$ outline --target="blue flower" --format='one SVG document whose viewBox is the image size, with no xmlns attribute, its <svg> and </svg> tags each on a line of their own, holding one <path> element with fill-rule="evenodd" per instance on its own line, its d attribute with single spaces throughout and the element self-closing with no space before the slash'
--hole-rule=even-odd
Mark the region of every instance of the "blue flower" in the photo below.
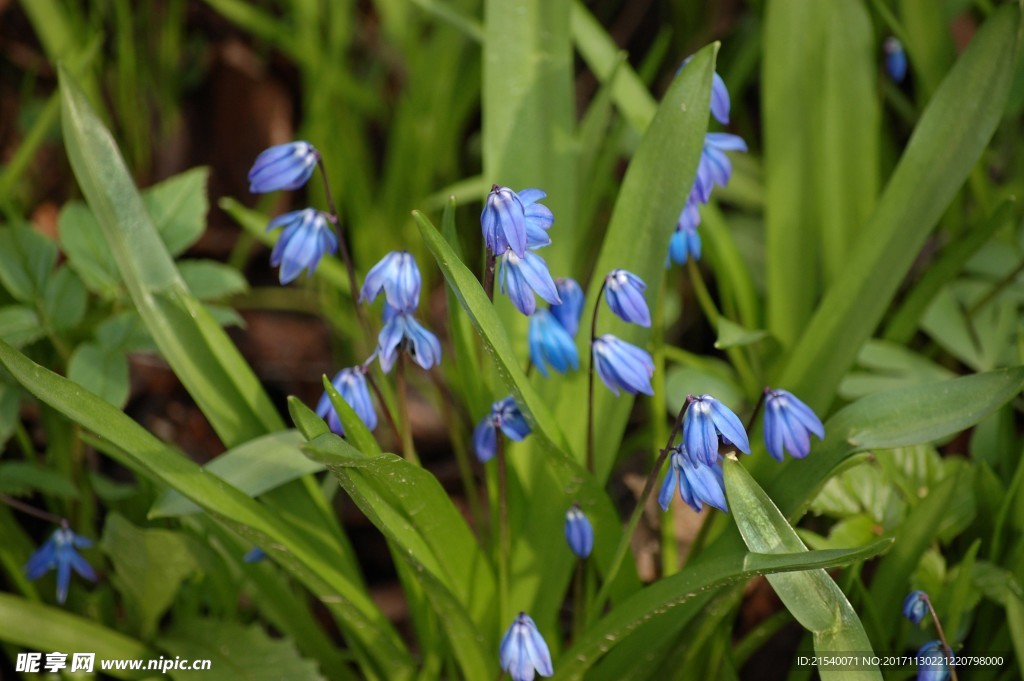
<svg viewBox="0 0 1024 681">
<path fill-rule="evenodd" d="M 706 203 L 710 198 L 711 192 L 714 186 L 726 186 L 731 178 L 732 165 L 725 151 L 747 151 L 747 146 L 743 139 L 736 135 L 725 133 L 713 133 L 707 133 L 699 162 L 692 193 L 696 195 L 701 203 Z"/>
<path fill-rule="evenodd" d="M 406 311 L 414 310 L 418 306 L 421 283 L 421 275 L 414 257 L 406 251 L 392 251 L 379 261 L 367 274 L 360 295 L 360 302 L 373 302 L 382 289 L 389 305 L 397 310 Z"/>
<path fill-rule="evenodd" d="M 67 527 L 61 527 L 30 557 L 24 567 L 25 573 L 29 580 L 37 579 L 50 570 L 57 569 L 57 599 L 60 604 L 66 603 L 72 569 L 85 579 L 96 581 L 96 575 L 92 567 L 75 549 L 92 547 L 92 541 L 77 535 Z"/>
<path fill-rule="evenodd" d="M 588 518 L 581 510 L 578 505 L 574 505 L 566 512 L 565 534 L 568 545 L 575 555 L 581 559 L 586 559 L 593 551 L 594 537 L 593 528 Z"/>
<path fill-rule="evenodd" d="M 549 377 L 548 365 L 559 373 L 566 373 L 570 368 L 579 369 L 579 361 L 577 349 L 572 337 L 548 310 L 540 309 L 530 316 L 529 339 L 530 356 L 534 365 L 545 378 Z"/>
<path fill-rule="evenodd" d="M 365 374 L 366 369 L 360 366 L 340 370 L 332 381 L 334 388 L 352 408 L 370 431 L 377 427 L 377 416 L 369 392 Z M 337 413 L 325 390 L 319 401 L 316 412 L 322 418 L 326 418 L 330 429 L 338 435 L 344 435 L 344 430 Z"/>
<path fill-rule="evenodd" d="M 901 42 L 895 36 L 888 36 L 883 43 L 883 48 L 885 55 L 885 66 L 887 71 L 894 82 L 898 84 L 903 82 L 906 76 L 908 65 L 906 53 Z"/>
<path fill-rule="evenodd" d="M 724 125 L 729 124 L 730 104 L 730 96 L 724 81 L 716 71 L 713 75 L 710 109 L 712 116 L 719 122 Z M 680 70 L 684 67 L 693 59 L 692 55 L 683 60 Z"/>
<path fill-rule="evenodd" d="M 507 187 L 493 185 L 481 215 L 481 227 L 486 245 L 495 256 L 500 256 L 510 249 L 520 257 L 524 257 L 528 248 L 538 248 L 551 244 L 547 232 L 553 223 L 553 214 L 547 207 L 537 203 L 547 195 L 539 189 L 525 189 L 518 193 Z"/>
<path fill-rule="evenodd" d="M 497 445 L 497 432 L 499 428 L 511 441 L 520 441 L 530 434 L 531 428 L 511 395 L 501 400 L 492 404 L 491 412 L 476 426 L 473 436 L 474 448 L 478 460 L 483 463 L 494 457 Z"/>
<path fill-rule="evenodd" d="M 916 590 L 908 594 L 903 603 L 903 615 L 914 624 L 920 623 L 929 613 L 928 596 L 924 591 Z"/>
<path fill-rule="evenodd" d="M 918 668 L 917 681 L 947 681 L 950 677 L 949 663 L 956 664 L 956 658 L 951 652 L 947 652 L 941 641 L 933 640 L 923 645 L 917 652 Z"/>
<path fill-rule="evenodd" d="M 689 219 L 684 220 L 682 214 L 680 220 L 670 240 L 669 249 L 669 256 L 671 260 L 680 265 L 684 264 L 691 256 L 695 262 L 700 260 L 702 246 L 699 234 L 695 225 L 691 227 Z"/>
<path fill-rule="evenodd" d="M 765 444 L 770 455 L 777 460 L 783 461 L 783 448 L 796 458 L 805 458 L 810 450 L 810 433 L 814 433 L 820 439 L 824 438 L 824 427 L 821 421 L 809 407 L 789 392 L 784 390 L 766 388 L 764 432 Z"/>
<path fill-rule="evenodd" d="M 512 681 L 533 681 L 536 673 L 548 678 L 553 675 L 553 668 L 548 647 L 532 619 L 522 611 L 505 634 L 501 642 L 499 652 L 501 668 L 511 677 Z"/>
<path fill-rule="evenodd" d="M 649 327 L 651 323 L 650 312 L 644 296 L 646 285 L 638 276 L 623 269 L 615 269 L 607 275 L 605 281 L 605 297 L 611 310 L 624 321 L 645 327 Z"/>
<path fill-rule="evenodd" d="M 670 459 L 670 466 L 659 493 L 658 501 L 664 511 L 668 510 L 677 488 L 683 501 L 697 512 L 701 512 L 704 503 L 728 513 L 722 468 L 717 464 L 709 466 L 689 455 L 685 447 L 677 447 L 673 452 Z"/>
<path fill-rule="evenodd" d="M 385 324 L 379 334 L 377 352 L 380 365 L 385 373 L 389 372 L 397 359 L 397 354 L 403 345 L 416 363 L 424 369 L 429 369 L 440 362 L 442 351 L 440 343 L 435 335 L 422 326 L 409 312 L 397 311 L 389 305 L 385 305 L 383 317 Z"/>
<path fill-rule="evenodd" d="M 633 394 L 642 393 L 653 396 L 653 390 L 650 381 L 654 371 L 654 363 L 649 353 L 608 333 L 595 339 L 592 346 L 592 353 L 594 365 L 600 378 L 615 395 L 619 395 L 619 388 Z"/>
<path fill-rule="evenodd" d="M 303 186 L 310 178 L 320 158 L 319 152 L 309 142 L 297 141 L 268 148 L 258 156 L 249 172 L 250 192 L 257 193 L 264 193 L 280 190 L 292 190 Z"/>
<path fill-rule="evenodd" d="M 552 305 L 561 303 L 556 287 L 543 258 L 529 251 L 522 258 L 510 248 L 504 252 L 501 261 L 501 291 L 507 294 L 515 307 L 525 315 L 531 315 L 536 309 L 535 293 Z"/>
<path fill-rule="evenodd" d="M 584 306 L 584 294 L 580 286 L 573 278 L 557 278 L 555 284 L 557 293 L 562 302 L 550 306 L 550 312 L 568 333 L 574 339 L 577 333 Z"/>
<path fill-rule="evenodd" d="M 260 562 L 265 559 L 267 554 L 260 547 L 256 546 L 251 549 L 244 555 L 243 560 L 246 563 L 253 563 Z"/>
<path fill-rule="evenodd" d="M 320 211 L 310 208 L 286 213 L 272 220 L 267 230 L 285 226 L 271 253 L 271 266 L 281 266 L 279 276 L 281 284 L 287 284 L 297 278 L 304 268 L 311 276 L 325 253 L 334 253 L 338 247 L 337 237 L 329 225 L 327 216 Z"/>
<path fill-rule="evenodd" d="M 740 420 L 729 408 L 710 395 L 705 394 L 697 396 L 687 395 L 689 406 L 686 412 L 683 427 L 683 439 L 686 449 L 692 457 L 708 466 L 716 465 L 718 460 L 719 435 L 726 439 L 740 451 L 749 455 L 750 449 L 748 437 Z"/>
</svg>

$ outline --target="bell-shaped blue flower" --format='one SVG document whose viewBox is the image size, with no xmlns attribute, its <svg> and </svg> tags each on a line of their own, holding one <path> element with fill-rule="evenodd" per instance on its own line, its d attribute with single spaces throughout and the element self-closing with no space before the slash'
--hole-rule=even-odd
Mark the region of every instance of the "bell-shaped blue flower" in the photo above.
<svg viewBox="0 0 1024 681">
<path fill-rule="evenodd" d="M 538 202 L 547 196 L 543 191 L 533 188 L 525 189 L 518 193 L 507 187 L 493 185 L 481 215 L 481 226 L 485 243 L 494 256 L 500 256 L 510 249 L 520 257 L 524 257 L 528 248 L 535 249 L 551 244 L 547 233 L 554 221 L 552 211 Z"/>
<path fill-rule="evenodd" d="M 650 382 L 654 371 L 654 364 L 649 352 L 609 334 L 605 334 L 595 339 L 592 345 L 592 356 L 595 368 L 603 383 L 617 396 L 620 389 L 633 394 L 642 393 L 653 396 L 653 389 Z"/>
<path fill-rule="evenodd" d="M 532 315 L 536 309 L 535 293 L 550 304 L 561 304 L 557 289 L 543 258 L 528 250 L 522 258 L 511 249 L 504 252 L 501 261 L 501 291 L 507 294 L 515 307 L 525 315 Z"/>
<path fill-rule="evenodd" d="M 282 285 L 295 280 L 305 268 L 311 276 L 325 253 L 334 253 L 338 247 L 337 237 L 330 225 L 326 214 L 311 208 L 286 213 L 274 219 L 269 223 L 268 230 L 283 226 L 284 230 L 278 239 L 271 253 L 271 266 L 280 266 L 279 278 Z"/>
<path fill-rule="evenodd" d="M 406 251 L 392 251 L 383 258 L 368 272 L 360 293 L 360 302 L 372 303 L 383 289 L 388 304 L 395 309 L 408 312 L 413 310 L 418 306 L 421 283 L 421 275 L 414 257 Z"/>
<path fill-rule="evenodd" d="M 824 426 L 815 413 L 805 404 L 791 393 L 784 390 L 766 388 L 764 431 L 765 444 L 770 456 L 782 462 L 784 449 L 796 458 L 805 458 L 810 450 L 810 433 L 814 433 L 819 439 L 824 439 Z"/>
<path fill-rule="evenodd" d="M 699 234 L 695 225 L 691 227 L 689 220 L 683 221 L 682 216 L 670 240 L 669 249 L 669 256 L 672 261 L 681 265 L 686 263 L 691 256 L 695 262 L 700 260 L 702 246 Z"/>
<path fill-rule="evenodd" d="M 518 192 L 518 196 L 523 206 L 527 239 L 527 248 L 533 250 L 550 245 L 551 241 L 548 231 L 554 223 L 553 211 L 538 202 L 546 197 L 546 193 L 539 189 L 529 188 Z"/>
<path fill-rule="evenodd" d="M 726 84 L 716 71 L 713 75 L 710 109 L 712 116 L 723 125 L 729 124 L 730 106 L 730 96 Z M 681 70 L 693 59 L 692 55 L 684 60 L 679 70 Z"/>
<path fill-rule="evenodd" d="M 246 553 L 243 557 L 243 561 L 246 563 L 255 563 L 260 562 L 266 558 L 267 554 L 259 546 L 255 546 Z"/>
<path fill-rule="evenodd" d="M 919 590 L 915 590 L 908 594 L 903 603 L 903 615 L 914 624 L 920 623 L 929 613 L 928 595 L 923 591 Z"/>
<path fill-rule="evenodd" d="M 555 284 L 557 293 L 562 302 L 550 306 L 550 312 L 573 339 L 577 334 L 584 304 L 584 294 L 580 286 L 573 278 L 557 278 Z"/>
<path fill-rule="evenodd" d="M 918 670 L 917 681 L 946 681 L 951 677 L 949 665 L 956 664 L 955 655 L 947 651 L 940 640 L 933 640 L 923 645 L 917 652 Z"/>
<path fill-rule="evenodd" d="M 499 657 L 502 670 L 509 674 L 512 681 L 533 681 L 535 673 L 548 678 L 554 674 L 549 649 L 531 617 L 521 612 L 506 632 L 500 644 Z"/>
<path fill-rule="evenodd" d="M 662 509 L 667 511 L 678 487 L 680 498 L 696 512 L 701 512 L 704 504 L 709 505 L 728 513 L 722 469 L 717 463 L 709 466 L 689 455 L 683 446 L 674 450 L 670 458 L 670 466 L 659 493 L 658 500 Z"/>
<path fill-rule="evenodd" d="M 750 453 L 749 441 L 743 425 L 737 416 L 726 406 L 709 394 L 695 395 L 687 395 L 688 405 L 683 426 L 683 439 L 686 449 L 692 457 L 708 466 L 716 465 L 719 457 L 718 452 L 720 435 L 740 451 L 746 454 Z"/>
<path fill-rule="evenodd" d="M 741 137 L 727 133 L 717 133 L 713 132 L 706 134 L 705 140 L 698 166 L 694 186 L 692 191 L 701 203 L 706 203 L 710 198 L 711 192 L 714 186 L 726 186 L 731 178 L 732 170 L 731 162 L 725 152 L 730 151 L 747 151 L 747 145 Z"/>
<path fill-rule="evenodd" d="M 593 528 L 588 518 L 577 505 L 573 505 L 566 513 L 565 534 L 569 547 L 578 558 L 585 559 L 590 555 L 593 549 L 594 539 Z"/>
<path fill-rule="evenodd" d="M 410 312 L 398 311 L 389 305 L 385 305 L 383 318 L 385 323 L 378 337 L 377 353 L 381 368 L 386 373 L 390 372 L 397 358 L 399 352 L 403 347 L 418 365 L 427 370 L 440 362 L 442 351 L 440 343 L 436 336 L 420 324 Z"/>
<path fill-rule="evenodd" d="M 79 536 L 65 526 L 58 529 L 29 559 L 23 568 L 29 580 L 36 580 L 53 568 L 57 571 L 57 599 L 60 604 L 66 603 L 72 570 L 90 581 L 96 581 L 96 575 L 92 567 L 75 549 L 92 547 L 92 540 Z"/>
<path fill-rule="evenodd" d="M 560 373 L 566 373 L 570 368 L 579 369 L 579 360 L 577 348 L 572 337 L 548 310 L 541 309 L 531 315 L 528 340 L 531 360 L 538 370 L 545 378 L 549 377 L 548 366 Z"/>
<path fill-rule="evenodd" d="M 303 186 L 310 178 L 320 158 L 319 153 L 313 145 L 304 141 L 297 141 L 268 148 L 258 156 L 249 172 L 250 191 L 254 193 L 265 193 L 280 190 L 292 190 Z"/>
<path fill-rule="evenodd" d="M 638 276 L 623 269 L 615 269 L 607 275 L 605 281 L 605 297 L 611 310 L 624 321 L 646 327 L 650 327 L 651 321 L 649 309 L 644 296 L 646 285 Z"/>
<path fill-rule="evenodd" d="M 352 408 L 370 431 L 376 428 L 378 420 L 369 391 L 365 375 L 365 369 L 361 366 L 357 366 L 340 370 L 333 379 L 332 383 L 335 389 Z M 322 395 L 317 406 L 317 413 L 321 418 L 325 418 L 331 430 L 338 435 L 344 435 L 344 429 L 326 391 Z"/>
<path fill-rule="evenodd" d="M 888 36 L 883 43 L 883 48 L 885 55 L 885 64 L 886 70 L 894 82 L 898 84 L 903 82 L 906 76 L 908 66 L 907 55 L 901 42 L 894 36 Z"/>
<path fill-rule="evenodd" d="M 474 449 L 478 460 L 483 464 L 495 456 L 497 445 L 497 431 L 499 430 L 512 441 L 520 441 L 530 434 L 531 428 L 511 395 L 501 400 L 492 404 L 491 412 L 476 426 L 473 436 Z"/>
</svg>

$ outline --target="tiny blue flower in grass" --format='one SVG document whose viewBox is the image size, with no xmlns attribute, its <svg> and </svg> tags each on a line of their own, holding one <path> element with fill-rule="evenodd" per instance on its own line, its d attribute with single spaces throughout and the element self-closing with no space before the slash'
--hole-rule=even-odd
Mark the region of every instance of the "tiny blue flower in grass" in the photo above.
<svg viewBox="0 0 1024 681">
<path fill-rule="evenodd" d="M 940 640 L 933 640 L 923 645 L 917 652 L 918 670 L 917 681 L 946 681 L 951 677 L 949 664 L 956 664 L 956 656 L 946 651 Z"/>
<path fill-rule="evenodd" d="M 883 48 L 885 55 L 885 64 L 886 70 L 894 82 L 898 84 L 903 82 L 906 76 L 908 65 L 906 53 L 901 42 L 895 36 L 888 36 L 883 43 Z"/>
<path fill-rule="evenodd" d="M 698 396 L 690 395 L 686 396 L 689 403 L 683 426 L 683 440 L 686 448 L 692 457 L 708 466 L 716 465 L 718 460 L 719 435 L 727 440 L 740 451 L 746 454 L 750 453 L 749 441 L 743 425 L 737 416 L 727 407 L 711 395 L 703 394 Z"/>
<path fill-rule="evenodd" d="M 492 253 L 499 256 L 510 249 L 520 257 L 524 257 L 528 248 L 538 248 L 551 244 L 547 232 L 554 220 L 552 212 L 544 205 L 537 203 L 547 195 L 539 189 L 525 189 L 518 193 L 507 187 L 493 185 L 481 215 L 481 226 L 485 243 Z"/>
<path fill-rule="evenodd" d="M 525 315 L 532 315 L 536 309 L 535 293 L 550 304 L 561 304 L 556 286 L 550 274 L 543 258 L 529 251 L 522 258 L 511 249 L 504 251 L 501 261 L 501 291 L 507 294 L 515 307 Z"/>
<path fill-rule="evenodd" d="M 377 427 L 377 417 L 369 391 L 365 375 L 365 369 L 360 366 L 340 370 L 332 381 L 334 388 L 353 409 L 370 431 Z M 337 413 L 326 391 L 319 400 L 316 411 L 319 417 L 326 419 L 331 430 L 338 435 L 344 435 L 344 430 Z"/>
<path fill-rule="evenodd" d="M 699 163 L 692 192 L 698 198 L 701 203 L 706 203 L 710 198 L 711 192 L 714 186 L 726 186 L 731 178 L 732 170 L 732 165 L 725 151 L 747 151 L 747 146 L 743 139 L 736 135 L 725 133 L 713 133 L 706 133 L 705 141 Z"/>
<path fill-rule="evenodd" d="M 550 306 L 550 312 L 573 339 L 577 334 L 584 304 L 584 294 L 580 286 L 573 278 L 557 278 L 555 284 L 557 293 L 562 302 Z"/>
<path fill-rule="evenodd" d="M 726 84 L 716 71 L 713 75 L 710 109 L 712 115 L 720 124 L 727 125 L 729 122 L 730 108 L 730 96 Z M 681 70 L 693 59 L 692 55 L 684 60 L 679 70 Z"/>
<path fill-rule="evenodd" d="M 810 433 L 814 433 L 819 439 L 824 438 L 824 426 L 815 413 L 805 404 L 788 391 L 766 388 L 764 431 L 765 444 L 770 456 L 782 462 L 784 449 L 797 458 L 805 458 L 810 450 Z"/>
<path fill-rule="evenodd" d="M 377 353 L 381 368 L 386 373 L 390 371 L 398 357 L 398 352 L 404 347 L 416 363 L 424 369 L 429 369 L 440 362 L 442 351 L 440 343 L 436 336 L 424 327 L 408 312 L 396 310 L 389 305 L 385 305 L 383 318 L 385 323 L 379 334 Z"/>
<path fill-rule="evenodd" d="M 908 594 L 903 603 L 903 615 L 914 624 L 920 623 L 929 613 L 928 600 L 927 594 L 924 591 L 916 590 Z"/>
<path fill-rule="evenodd" d="M 67 527 L 61 527 L 30 557 L 24 567 L 26 575 L 31 581 L 37 579 L 53 568 L 57 570 L 57 599 L 60 604 L 66 603 L 72 570 L 90 581 L 96 581 L 96 575 L 92 567 L 75 549 L 92 547 L 92 540 L 77 535 Z"/>
<path fill-rule="evenodd" d="M 497 445 L 497 432 L 500 428 L 502 433 L 512 441 L 522 441 L 531 431 L 530 427 L 511 395 L 492 404 L 491 412 L 476 426 L 473 436 L 474 449 L 479 462 L 485 463 L 495 456 Z"/>
<path fill-rule="evenodd" d="M 553 668 L 549 649 L 533 620 L 526 614 L 521 612 L 509 628 L 500 643 L 499 656 L 502 670 L 509 674 L 513 681 L 533 681 L 535 673 L 545 677 L 553 676 Z"/>
<path fill-rule="evenodd" d="M 605 281 L 605 295 L 607 302 L 613 313 L 625 321 L 645 327 L 649 327 L 651 323 L 650 312 L 644 296 L 646 285 L 638 276 L 623 269 L 615 269 L 607 275 Z"/>
<path fill-rule="evenodd" d="M 268 148 L 258 156 L 249 172 L 250 191 L 254 193 L 265 193 L 280 190 L 292 190 L 303 186 L 310 178 L 320 157 L 319 152 L 309 142 L 297 141 Z"/>
<path fill-rule="evenodd" d="M 421 275 L 414 257 L 406 251 L 393 251 L 380 260 L 367 274 L 360 295 L 360 302 L 372 303 L 383 289 L 388 304 L 397 310 L 406 311 L 414 310 L 418 306 L 421 283 Z"/>
<path fill-rule="evenodd" d="M 326 214 L 311 208 L 301 210 L 286 213 L 274 219 L 269 223 L 268 230 L 284 226 L 283 231 L 272 250 L 270 262 L 273 267 L 281 266 L 279 276 L 281 284 L 286 284 L 296 279 L 305 268 L 311 276 L 325 253 L 334 253 L 338 247 L 337 237 L 329 224 Z"/>
<path fill-rule="evenodd" d="M 702 244 L 696 225 L 691 226 L 688 220 L 684 222 L 681 218 L 670 240 L 669 249 L 669 256 L 672 261 L 681 265 L 686 263 L 691 256 L 695 262 L 700 260 Z"/>
<path fill-rule="evenodd" d="M 659 504 L 664 511 L 668 510 L 677 488 L 683 501 L 697 512 L 701 512 L 704 504 L 709 505 L 728 513 L 722 469 L 717 463 L 709 466 L 689 455 L 684 447 L 677 447 L 670 456 L 670 464 L 658 496 Z"/>
<path fill-rule="evenodd" d="M 594 542 L 594 535 L 593 528 L 588 518 L 575 503 L 567 512 L 565 524 L 565 535 L 569 547 L 578 558 L 585 559 L 591 554 Z"/>
<path fill-rule="evenodd" d="M 541 309 L 536 311 L 530 318 L 529 337 L 528 335 L 531 361 L 545 378 L 549 377 L 548 366 L 559 373 L 566 373 L 570 368 L 579 369 L 579 359 L 576 346 L 572 337 L 548 310 Z"/>
<path fill-rule="evenodd" d="M 650 380 L 654 371 L 654 364 L 649 352 L 609 334 L 605 334 L 595 339 L 592 346 L 592 353 L 594 365 L 600 378 L 614 394 L 619 395 L 620 389 L 633 394 L 640 393 L 654 395 Z"/>
<path fill-rule="evenodd" d="M 256 546 L 251 549 L 244 555 L 243 560 L 246 563 L 255 563 L 260 562 L 265 559 L 267 554 L 260 547 Z"/>
</svg>

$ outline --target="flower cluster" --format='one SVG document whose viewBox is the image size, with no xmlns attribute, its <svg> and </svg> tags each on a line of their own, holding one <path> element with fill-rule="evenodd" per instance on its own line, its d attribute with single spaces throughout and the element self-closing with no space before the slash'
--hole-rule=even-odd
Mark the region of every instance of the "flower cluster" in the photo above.
<svg viewBox="0 0 1024 681">
<path fill-rule="evenodd" d="M 492 404 L 490 413 L 476 426 L 473 436 L 474 449 L 479 462 L 484 463 L 493 458 L 497 450 L 497 439 L 499 430 L 512 441 L 520 441 L 530 434 L 531 428 L 511 395 Z"/>
<path fill-rule="evenodd" d="M 648 352 L 611 334 L 591 337 L 592 366 L 607 387 L 618 396 L 620 389 L 633 394 L 641 393 L 652 395 L 653 389 L 650 382 L 654 369 L 653 360 Z M 606 302 L 614 314 L 624 321 L 646 327 L 651 325 L 650 311 L 643 293 L 647 287 L 640 277 L 623 269 L 614 269 L 605 276 L 603 287 Z M 596 328 L 596 310 L 593 327 Z"/>
<path fill-rule="evenodd" d="M 57 573 L 57 601 L 62 605 L 67 598 L 72 570 L 87 580 L 96 581 L 96 575 L 92 567 L 75 549 L 92 547 L 92 541 L 75 533 L 65 525 L 55 531 L 47 541 L 32 555 L 24 566 L 24 570 L 28 579 L 34 580 L 39 578 L 50 570 L 55 569 Z"/>
</svg>

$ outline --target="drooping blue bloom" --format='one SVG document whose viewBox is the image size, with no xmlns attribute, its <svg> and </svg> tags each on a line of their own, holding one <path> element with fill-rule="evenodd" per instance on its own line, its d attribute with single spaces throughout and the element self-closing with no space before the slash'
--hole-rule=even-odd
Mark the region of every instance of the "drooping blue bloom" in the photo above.
<svg viewBox="0 0 1024 681">
<path fill-rule="evenodd" d="M 96 582 L 96 575 L 92 567 L 75 549 L 92 547 L 92 540 L 77 535 L 65 526 L 55 531 L 47 541 L 29 558 L 24 567 L 28 580 L 34 580 L 39 578 L 51 569 L 57 569 L 57 599 L 60 604 L 66 603 L 72 569 L 85 579 Z"/>
<path fill-rule="evenodd" d="M 683 439 L 686 449 L 692 457 L 708 466 L 716 465 L 719 457 L 718 452 L 720 435 L 740 451 L 746 454 L 750 453 L 749 441 L 743 425 L 737 416 L 727 407 L 711 395 L 703 394 L 698 396 L 687 395 L 689 406 L 686 412 L 683 427 Z"/>
<path fill-rule="evenodd" d="M 726 84 L 716 71 L 713 75 L 710 109 L 712 116 L 723 125 L 729 124 L 730 106 L 730 96 Z M 693 56 L 691 55 L 684 60 L 679 70 L 681 70 L 692 60 Z"/>
<path fill-rule="evenodd" d="M 884 40 L 883 48 L 885 55 L 885 64 L 887 72 L 895 83 L 902 83 L 906 76 L 908 65 L 906 53 L 902 44 L 895 36 L 889 36 Z"/>
<path fill-rule="evenodd" d="M 592 346 L 592 360 L 600 378 L 616 396 L 621 389 L 633 394 L 640 393 L 654 395 L 650 381 L 654 371 L 654 364 L 649 352 L 609 334 L 605 334 L 595 339 Z"/>
<path fill-rule="evenodd" d="M 546 193 L 539 189 L 529 188 L 518 192 L 518 196 L 524 208 L 525 224 L 527 236 L 527 248 L 533 250 L 550 245 L 551 240 L 547 232 L 553 224 L 554 218 L 552 211 L 544 205 L 536 203 L 546 197 Z"/>
<path fill-rule="evenodd" d="M 305 268 L 311 276 L 325 253 L 334 253 L 338 247 L 337 237 L 331 228 L 326 214 L 311 208 L 286 213 L 272 220 L 268 226 L 268 231 L 283 225 L 284 229 L 272 250 L 270 262 L 273 267 L 281 266 L 279 277 L 281 284 L 291 283 Z"/>
<path fill-rule="evenodd" d="M 548 310 L 540 309 L 530 316 L 529 339 L 530 356 L 534 365 L 545 378 L 549 377 L 548 365 L 558 373 L 566 373 L 570 368 L 579 369 L 579 360 L 576 346 L 572 337 Z"/>
<path fill-rule="evenodd" d="M 929 613 L 928 600 L 927 594 L 924 591 L 916 590 L 908 594 L 903 603 L 903 615 L 914 624 L 920 623 Z"/>
<path fill-rule="evenodd" d="M 528 250 L 522 258 L 511 249 L 504 251 L 501 261 L 501 291 L 507 294 L 515 307 L 525 315 L 532 315 L 536 309 L 535 293 L 550 304 L 561 304 L 555 284 L 548 270 L 545 259 Z"/>
<path fill-rule="evenodd" d="M 292 190 L 303 186 L 310 178 L 320 158 L 319 153 L 313 145 L 304 141 L 297 141 L 268 148 L 258 156 L 249 172 L 250 192 L 257 193 L 265 193 L 280 190 Z"/>
<path fill-rule="evenodd" d="M 521 611 L 504 636 L 500 645 L 499 654 L 501 669 L 510 675 L 512 681 L 533 681 L 536 673 L 548 678 L 553 675 L 553 668 L 548 647 L 532 619 Z"/>
<path fill-rule="evenodd" d="M 369 391 L 365 375 L 365 369 L 361 366 L 357 366 L 340 370 L 332 380 L 334 388 L 352 408 L 371 432 L 377 425 L 377 417 Z M 331 430 L 338 435 L 344 436 L 344 428 L 334 407 L 325 390 L 318 403 L 316 411 L 319 417 L 326 419 Z"/>
<path fill-rule="evenodd" d="M 380 292 L 384 291 L 388 304 L 395 309 L 408 312 L 413 310 L 418 306 L 421 283 L 421 275 L 414 257 L 406 251 L 392 251 L 383 258 L 367 273 L 359 298 L 360 302 L 372 303 Z"/>
<path fill-rule="evenodd" d="M 645 327 L 649 327 L 651 323 L 650 312 L 644 296 L 646 285 L 638 276 L 623 269 L 615 269 L 607 275 L 605 281 L 605 297 L 611 310 L 624 321 Z"/>
<path fill-rule="evenodd" d="M 683 220 L 682 215 L 670 240 L 669 249 L 669 256 L 672 261 L 680 265 L 685 264 L 688 259 L 692 257 L 695 262 L 700 260 L 702 244 L 696 226 L 689 226 L 689 220 Z"/>
<path fill-rule="evenodd" d="M 547 195 L 542 191 L 534 188 L 525 189 L 518 193 L 507 187 L 493 185 L 481 215 L 481 225 L 485 243 L 494 256 L 500 256 L 510 249 L 520 257 L 524 258 L 527 248 L 538 248 L 551 244 L 547 232 L 553 223 L 553 214 L 547 207 L 537 203 Z"/>
<path fill-rule="evenodd" d="M 530 434 L 531 428 L 511 395 L 501 400 L 492 404 L 491 412 L 476 426 L 473 437 L 474 447 L 477 458 L 483 463 L 494 457 L 497 446 L 497 432 L 499 428 L 511 441 L 520 441 Z"/>
<path fill-rule="evenodd" d="M 246 563 L 254 563 L 259 562 L 265 559 L 267 555 L 259 546 L 255 546 L 244 555 L 243 560 Z"/>
<path fill-rule="evenodd" d="M 562 302 L 550 306 L 550 312 L 568 333 L 571 337 L 575 338 L 584 306 L 584 294 L 580 286 L 573 278 L 557 278 L 555 284 L 557 293 Z"/>
<path fill-rule="evenodd" d="M 815 413 L 805 404 L 788 391 L 766 388 L 764 432 L 765 443 L 770 456 L 782 462 L 784 449 L 796 458 L 805 458 L 810 450 L 810 433 L 814 433 L 820 439 L 824 439 L 824 426 Z"/>
<path fill-rule="evenodd" d="M 400 350 L 404 348 L 416 363 L 424 369 L 429 369 L 440 362 L 442 351 L 440 343 L 436 336 L 420 324 L 410 312 L 398 311 L 389 305 L 385 305 L 383 317 L 385 323 L 378 336 L 377 354 L 382 370 L 387 374 L 394 365 Z"/>
<path fill-rule="evenodd" d="M 730 151 L 747 151 L 747 145 L 741 137 L 728 133 L 720 133 L 713 132 L 707 133 L 699 162 L 692 192 L 701 203 L 706 203 L 710 198 L 711 192 L 715 185 L 725 187 L 731 178 L 732 170 L 731 162 L 725 152 Z"/>
<path fill-rule="evenodd" d="M 581 559 L 586 559 L 593 551 L 594 537 L 593 528 L 588 518 L 581 510 L 578 505 L 574 505 L 567 511 L 565 525 L 565 534 L 568 545 L 575 555 Z"/>
<path fill-rule="evenodd" d="M 952 652 L 947 652 L 940 640 L 933 640 L 923 645 L 917 652 L 918 670 L 917 681 L 946 681 L 951 677 L 949 664 L 956 664 L 956 659 Z"/>
<path fill-rule="evenodd" d="M 701 512 L 704 503 L 728 513 L 722 468 L 717 464 L 709 466 L 689 454 L 684 447 L 677 447 L 670 456 L 670 464 L 658 496 L 659 503 L 664 511 L 668 510 L 677 488 L 683 501 L 697 512 Z"/>
</svg>

